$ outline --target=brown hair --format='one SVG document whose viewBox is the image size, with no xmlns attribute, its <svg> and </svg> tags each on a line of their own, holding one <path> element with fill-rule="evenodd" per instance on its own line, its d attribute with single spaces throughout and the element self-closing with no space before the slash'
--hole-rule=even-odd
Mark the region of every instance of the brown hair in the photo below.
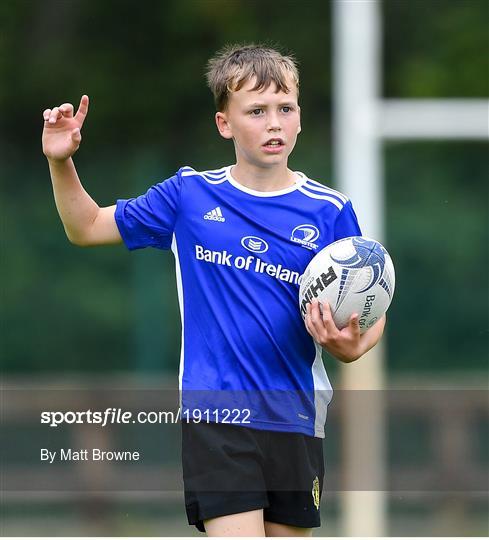
<svg viewBox="0 0 489 540">
<path fill-rule="evenodd" d="M 299 82 L 299 76 L 296 61 L 292 55 L 283 55 L 275 49 L 253 44 L 246 45 L 227 45 L 208 61 L 206 75 L 207 83 L 213 94 L 217 110 L 222 111 L 226 109 L 229 99 L 230 92 L 239 90 L 251 77 L 256 77 L 256 84 L 252 90 L 266 89 L 274 81 L 278 90 L 287 93 L 291 90 L 287 85 L 286 74 L 290 74 L 298 90 Z"/>
</svg>

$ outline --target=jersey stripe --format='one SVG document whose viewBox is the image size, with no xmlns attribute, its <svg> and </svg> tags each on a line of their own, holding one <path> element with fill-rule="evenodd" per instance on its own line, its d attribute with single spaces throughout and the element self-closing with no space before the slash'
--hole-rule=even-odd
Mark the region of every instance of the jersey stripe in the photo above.
<svg viewBox="0 0 489 540">
<path fill-rule="evenodd" d="M 207 183 L 214 184 L 218 184 L 222 183 L 226 181 L 226 176 L 225 169 L 218 169 L 210 171 L 199 172 L 190 167 L 183 167 L 181 170 L 181 174 L 183 177 L 194 176 L 198 176 L 204 179 Z"/>
<path fill-rule="evenodd" d="M 221 169 L 223 168 L 214 170 L 206 171 L 205 171 L 201 174 L 205 174 L 206 176 L 215 177 L 221 177 L 226 174 L 226 173 L 225 169 Z"/>
<path fill-rule="evenodd" d="M 178 249 L 175 233 L 173 234 L 171 248 L 175 258 L 175 263 L 177 287 L 177 291 L 181 318 L 181 347 L 179 371 L 179 376 L 180 408 L 182 405 L 181 401 L 182 397 L 182 382 L 184 371 L 184 349 L 185 345 L 184 340 L 184 312 L 183 291 L 183 287 Z"/>
<path fill-rule="evenodd" d="M 324 438 L 324 427 L 326 420 L 328 406 L 332 398 L 333 392 L 332 387 L 323 364 L 322 357 L 322 348 L 315 342 L 316 354 L 315 359 L 311 369 L 314 386 L 314 398 L 316 415 L 314 421 L 314 436 Z"/>
<path fill-rule="evenodd" d="M 207 183 L 214 184 L 219 184 L 224 182 L 227 180 L 226 177 L 224 177 L 220 179 L 213 179 L 202 174 L 197 175 L 200 176 L 205 179 Z"/>
<path fill-rule="evenodd" d="M 313 199 L 325 200 L 333 204 L 340 210 L 343 208 L 344 204 L 333 197 L 329 195 L 316 193 L 308 189 L 303 186 L 299 186 L 297 189 L 302 193 Z"/>
<path fill-rule="evenodd" d="M 321 193 L 325 193 L 335 197 L 345 204 L 349 200 L 346 196 L 339 192 L 321 184 L 315 181 L 308 179 L 304 185 L 305 186 L 314 191 Z"/>
<path fill-rule="evenodd" d="M 338 196 L 337 193 L 332 190 L 331 191 L 325 190 L 326 189 L 321 190 L 312 185 L 311 185 L 306 182 L 303 186 L 305 188 L 311 192 L 319 195 L 323 195 L 334 198 L 335 199 L 343 205 L 346 203 L 346 199 L 343 197 Z"/>
</svg>

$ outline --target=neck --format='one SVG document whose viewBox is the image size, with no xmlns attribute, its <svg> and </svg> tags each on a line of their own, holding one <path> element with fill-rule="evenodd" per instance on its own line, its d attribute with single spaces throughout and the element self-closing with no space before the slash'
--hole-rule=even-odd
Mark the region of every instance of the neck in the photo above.
<svg viewBox="0 0 489 540">
<path fill-rule="evenodd" d="M 236 181 L 245 187 L 257 191 L 267 192 L 270 191 L 279 191 L 293 185 L 296 180 L 296 174 L 288 168 L 286 164 L 280 167 L 260 168 L 247 163 L 243 163 L 238 160 L 237 164 L 231 168 L 231 174 Z"/>
</svg>

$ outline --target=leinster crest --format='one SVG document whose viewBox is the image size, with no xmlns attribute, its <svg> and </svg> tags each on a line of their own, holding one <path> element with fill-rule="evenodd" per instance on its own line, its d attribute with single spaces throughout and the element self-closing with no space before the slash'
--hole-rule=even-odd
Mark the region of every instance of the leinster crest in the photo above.
<svg viewBox="0 0 489 540">
<path fill-rule="evenodd" d="M 312 492 L 311 490 L 312 495 L 314 504 L 317 510 L 319 510 L 320 500 L 320 493 L 319 480 L 317 476 L 313 479 Z"/>
</svg>

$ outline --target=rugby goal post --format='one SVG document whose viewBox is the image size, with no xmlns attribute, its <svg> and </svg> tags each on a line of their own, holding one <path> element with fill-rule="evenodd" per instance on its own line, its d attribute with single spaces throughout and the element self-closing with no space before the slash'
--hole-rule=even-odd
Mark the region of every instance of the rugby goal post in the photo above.
<svg viewBox="0 0 489 540">
<path fill-rule="evenodd" d="M 381 95 L 381 40 L 382 32 L 379 0 L 334 0 L 333 4 L 334 156 L 335 176 L 339 189 L 354 199 L 355 206 L 364 234 L 383 242 L 385 233 L 382 141 L 392 139 L 489 139 L 488 119 L 489 99 L 383 99 Z M 368 407 L 358 407 L 359 399 L 342 400 L 342 478 L 346 481 L 341 499 L 340 534 L 346 536 L 387 536 L 387 526 L 385 468 L 385 413 L 382 401 L 382 390 L 386 388 L 386 376 L 384 366 L 385 345 L 381 342 L 362 361 L 341 367 L 341 390 L 352 391 L 352 396 L 368 391 Z"/>
</svg>

